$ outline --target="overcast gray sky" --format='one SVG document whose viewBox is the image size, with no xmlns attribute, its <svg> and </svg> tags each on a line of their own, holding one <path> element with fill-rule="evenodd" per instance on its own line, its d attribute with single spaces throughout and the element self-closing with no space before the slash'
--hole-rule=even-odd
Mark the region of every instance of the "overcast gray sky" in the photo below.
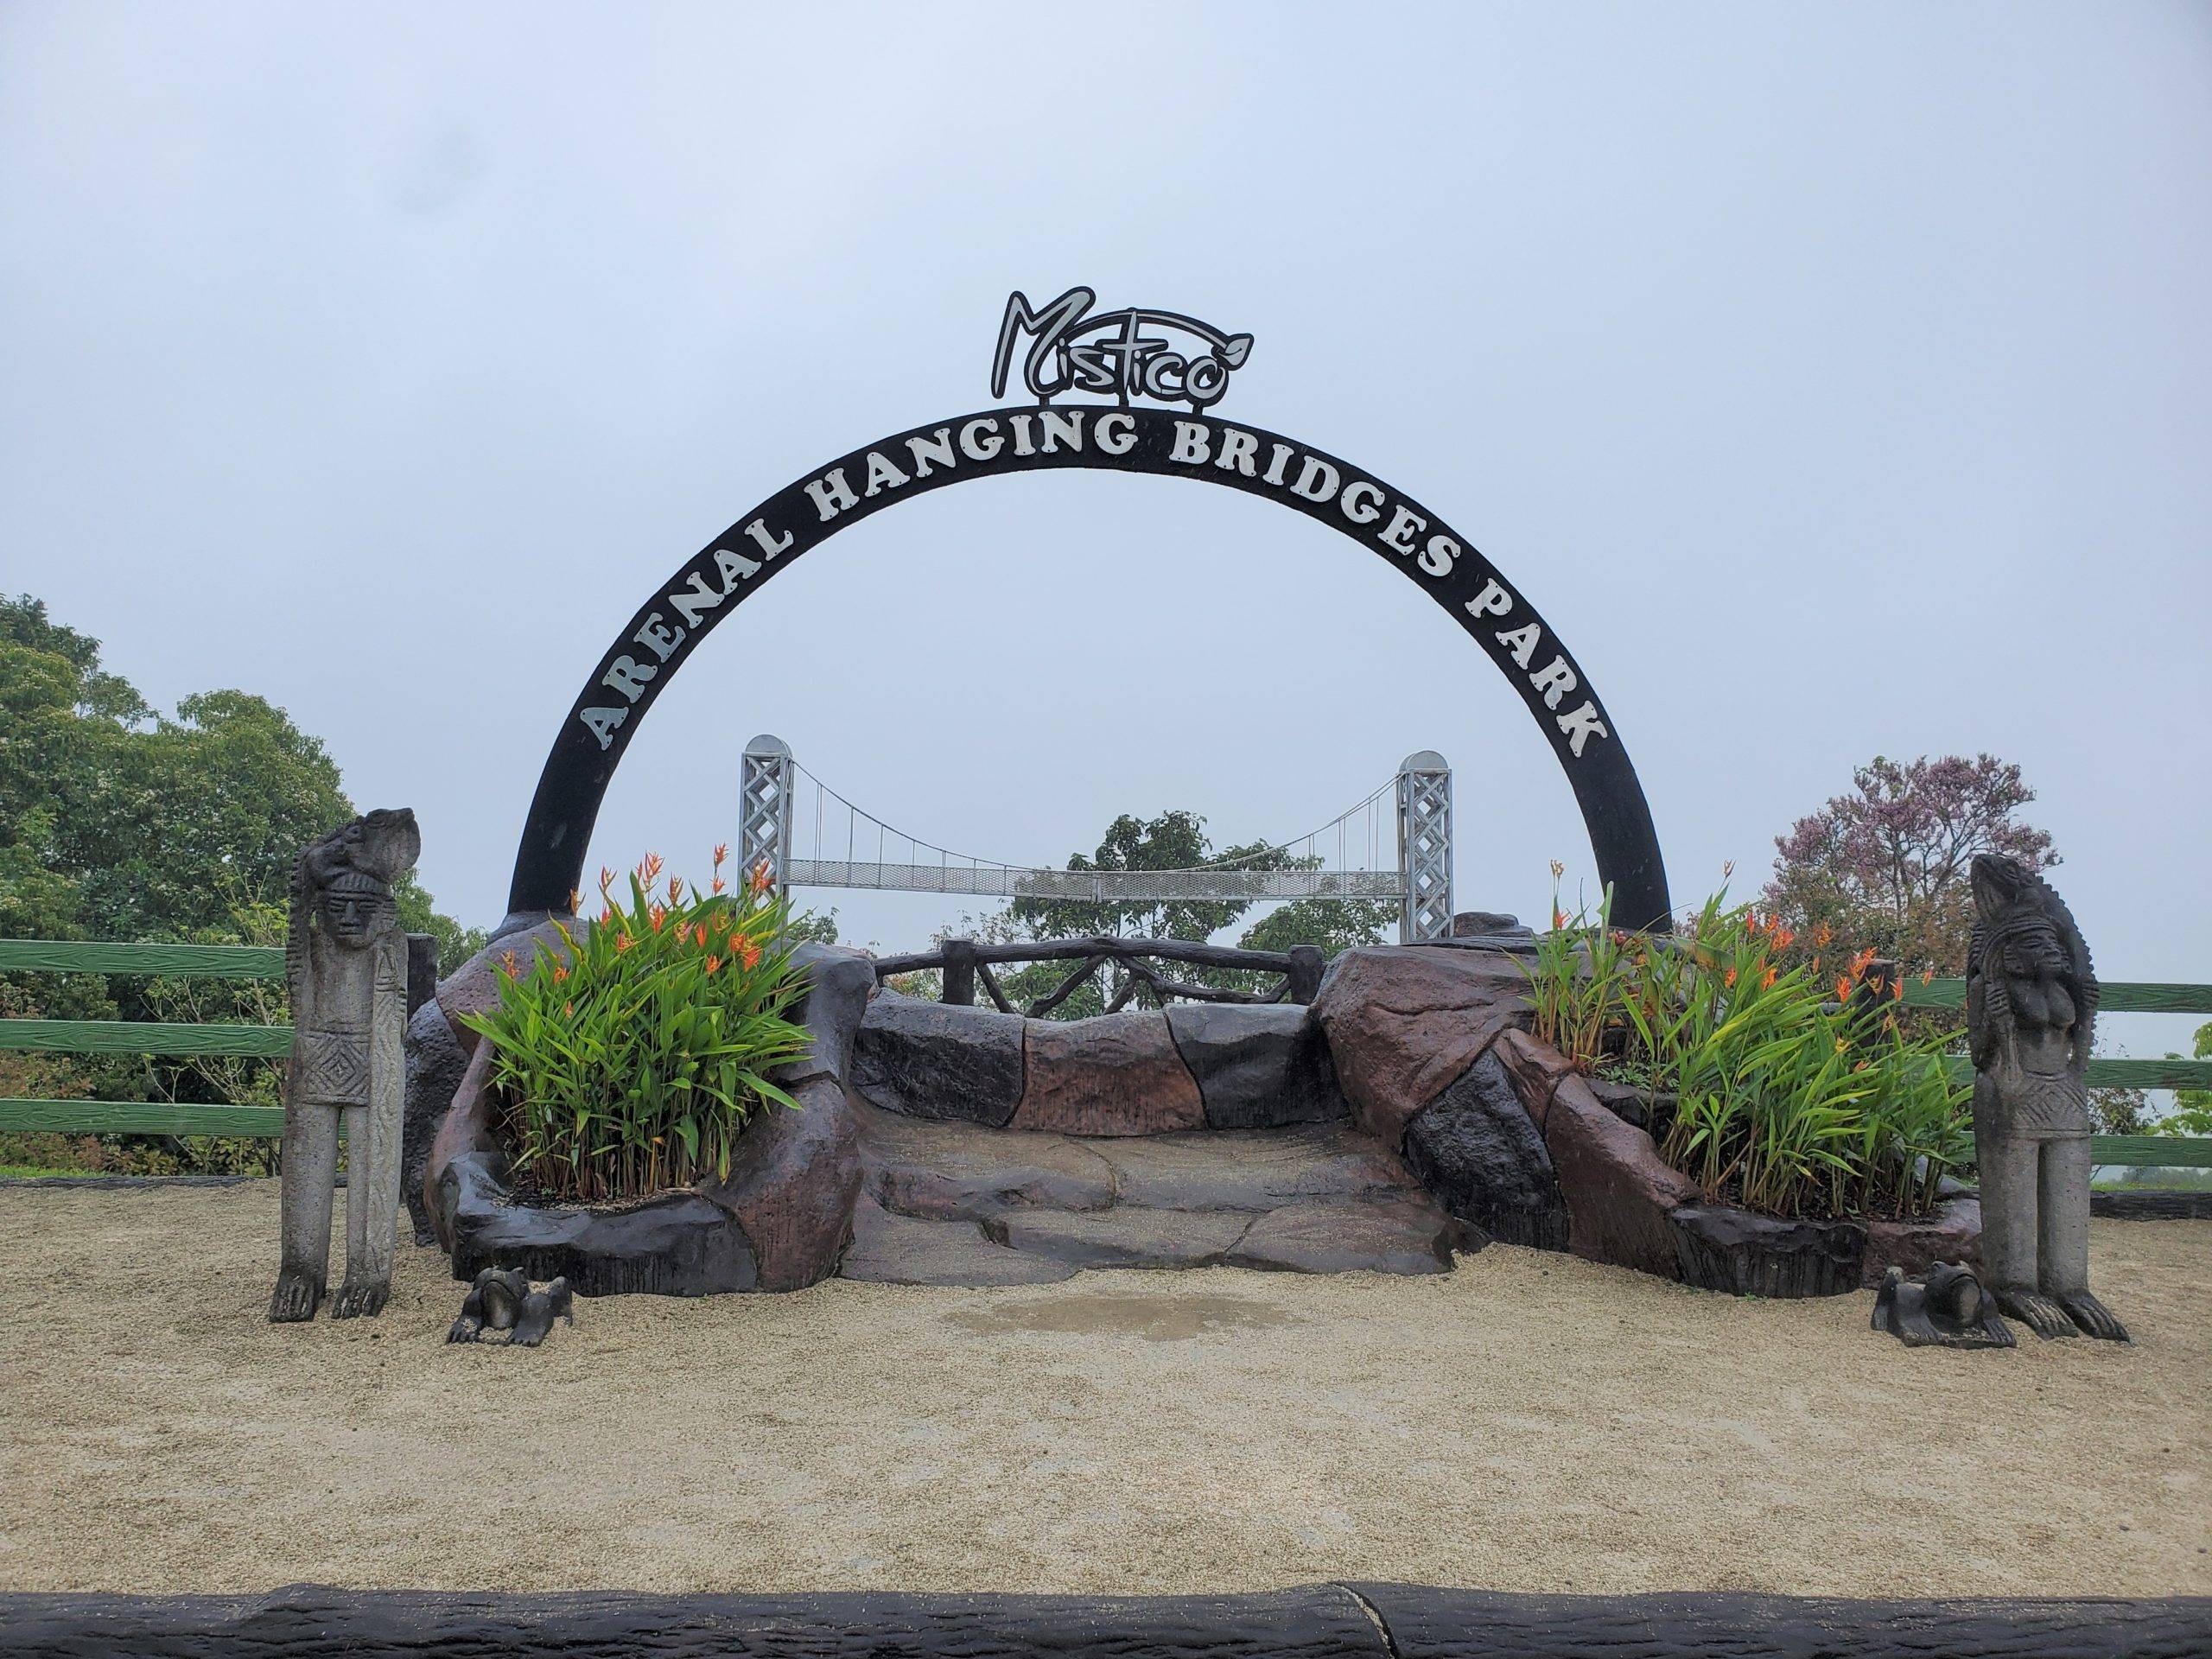
<svg viewBox="0 0 2212 1659">
<path fill-rule="evenodd" d="M 1874 755 L 1988 750 L 2023 764 L 2067 863 L 2057 875 L 2109 977 L 2212 979 L 2205 721 L 2212 710 L 2212 11 L 2202 5 L 749 7 L 116 5 L 0 4 L 0 587 L 37 592 L 159 702 L 216 684 L 263 692 L 329 742 L 357 800 L 419 810 L 428 883 L 466 919 L 495 919 L 535 776 L 571 698 L 620 623 L 683 560 L 761 497 L 874 437 L 987 404 L 989 351 L 1010 289 L 1189 311 L 1258 342 L 1219 410 L 1343 454 L 1446 515 L 1549 617 L 1605 696 L 1649 793 L 1678 902 L 1764 875 L 1775 837 Z M 1303 832 L 1431 746 L 1457 766 L 1459 901 L 1541 913 L 1553 856 L 1593 889 L 1589 849 L 1564 780 L 1508 685 L 1444 613 L 1350 543 L 1268 502 L 1149 478 L 1063 473 L 990 480 L 919 499 L 839 535 L 722 626 L 644 724 L 601 817 L 592 866 L 658 849 L 684 869 L 734 832 L 738 750 L 762 728 L 862 805 L 960 849 L 1058 864 L 1122 810 L 1195 809 L 1222 842 Z M 952 912 L 941 899 L 836 893 L 847 938 L 911 946 Z"/>
</svg>

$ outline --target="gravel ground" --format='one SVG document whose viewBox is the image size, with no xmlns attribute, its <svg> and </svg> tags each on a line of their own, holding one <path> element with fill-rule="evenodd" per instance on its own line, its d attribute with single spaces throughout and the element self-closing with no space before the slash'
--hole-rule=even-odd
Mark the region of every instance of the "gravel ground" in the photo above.
<svg viewBox="0 0 2212 1659">
<path fill-rule="evenodd" d="M 264 1322 L 278 1217 L 275 1185 L 0 1193 L 0 1588 L 246 1592 L 302 1580 L 354 1586 L 781 1590 L 846 1588 L 1160 1592 L 1244 1590 L 1344 1577 L 1543 1592 L 1722 1589 L 1859 1594 L 2212 1592 L 2212 1224 L 2097 1222 L 2092 1232 L 2100 1291 L 2139 1336 L 2133 1349 L 2077 1340 L 2001 1353 L 1910 1352 L 1866 1330 L 1871 1294 L 1796 1304 L 1723 1298 L 1553 1255 L 1495 1246 L 1437 1279 L 1094 1272 L 1056 1286 L 960 1291 L 834 1282 L 794 1296 L 590 1300 L 537 1352 L 442 1343 L 461 1295 L 435 1253 L 405 1248 L 393 1304 L 381 1320 L 276 1328 Z"/>
</svg>

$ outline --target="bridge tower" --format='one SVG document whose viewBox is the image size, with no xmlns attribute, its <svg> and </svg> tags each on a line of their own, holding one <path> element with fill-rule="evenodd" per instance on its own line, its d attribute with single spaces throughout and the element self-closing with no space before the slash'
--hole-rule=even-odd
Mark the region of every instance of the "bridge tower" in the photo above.
<svg viewBox="0 0 2212 1659">
<path fill-rule="evenodd" d="M 1401 943 L 1410 944 L 1450 936 L 1453 912 L 1452 776 L 1448 763 L 1434 750 L 1423 750 L 1408 756 L 1402 764 L 1395 780 L 1399 865 L 1406 883 L 1401 906 Z"/>
<path fill-rule="evenodd" d="M 741 778 L 741 870 L 747 878 L 765 861 L 774 891 L 780 894 L 786 889 L 786 861 L 790 855 L 793 797 L 793 759 L 788 745 L 773 734 L 761 734 L 750 740 L 743 751 Z"/>
</svg>

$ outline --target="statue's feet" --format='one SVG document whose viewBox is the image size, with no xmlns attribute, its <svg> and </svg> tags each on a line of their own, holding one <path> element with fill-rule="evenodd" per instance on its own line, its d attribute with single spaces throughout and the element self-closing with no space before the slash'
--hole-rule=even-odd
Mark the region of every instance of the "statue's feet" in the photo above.
<svg viewBox="0 0 2212 1659">
<path fill-rule="evenodd" d="M 2083 1290 L 2058 1293 L 2055 1300 L 2082 1332 L 2094 1338 L 2120 1342 L 2131 1341 L 2124 1326 L 2090 1292 Z"/>
<path fill-rule="evenodd" d="M 354 1279 L 349 1276 L 343 1283 L 334 1302 L 332 1318 L 376 1317 L 383 1311 L 390 1294 L 390 1284 L 381 1281 Z"/>
<path fill-rule="evenodd" d="M 449 1330 L 447 1340 L 448 1344 L 472 1343 L 478 1341 L 482 1329 L 482 1320 L 465 1314 L 455 1319 Z"/>
<path fill-rule="evenodd" d="M 2034 1292 L 1997 1287 L 1994 1295 L 2002 1312 L 2026 1325 L 2043 1338 L 2052 1339 L 2076 1335 L 2075 1322 L 2057 1301 Z"/>
<path fill-rule="evenodd" d="M 268 1315 L 270 1322 L 298 1322 L 312 1320 L 326 1290 L 322 1281 L 302 1270 L 284 1269 L 272 1295 Z"/>
</svg>

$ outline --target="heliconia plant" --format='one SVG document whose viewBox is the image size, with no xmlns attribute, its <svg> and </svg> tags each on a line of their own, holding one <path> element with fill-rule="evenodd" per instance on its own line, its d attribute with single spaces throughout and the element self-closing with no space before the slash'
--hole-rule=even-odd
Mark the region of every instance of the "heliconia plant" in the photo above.
<svg viewBox="0 0 2212 1659">
<path fill-rule="evenodd" d="M 531 962 L 510 950 L 500 962 L 501 998 L 496 1007 L 462 1020 L 495 1046 L 491 1072 L 517 1174 L 552 1195 L 596 1203 L 632 1198 L 728 1173 L 735 1142 L 753 1117 L 765 1108 L 800 1109 L 769 1073 L 807 1052 L 808 1034 L 787 1016 L 805 989 L 787 937 L 788 898 L 772 893 L 765 865 L 733 887 L 723 876 L 728 847 L 715 849 L 713 874 L 706 888 L 689 887 L 651 854 L 627 874 L 626 900 L 611 870 L 601 871 L 597 923 L 572 929 L 559 924 L 566 956 L 539 944 Z"/>
<path fill-rule="evenodd" d="M 1715 895 L 1669 936 L 1624 931 L 1610 926 L 1610 889 L 1594 918 L 1554 910 L 1554 929 L 1540 938 L 1529 974 L 1533 1032 L 1585 1071 L 1602 1071 L 1653 1091 L 1652 1133 L 1663 1159 L 1699 1182 L 1709 1197 L 1781 1215 L 1923 1213 L 1933 1205 L 1941 1177 L 1972 1160 L 1967 1090 L 1952 1080 L 1943 1058 L 1958 1033 L 1907 1038 L 1889 1009 L 1868 1007 L 1856 982 L 1867 955 L 1828 983 L 1817 959 L 1786 969 L 1777 957 L 1796 938 L 1779 921 Z"/>
</svg>

